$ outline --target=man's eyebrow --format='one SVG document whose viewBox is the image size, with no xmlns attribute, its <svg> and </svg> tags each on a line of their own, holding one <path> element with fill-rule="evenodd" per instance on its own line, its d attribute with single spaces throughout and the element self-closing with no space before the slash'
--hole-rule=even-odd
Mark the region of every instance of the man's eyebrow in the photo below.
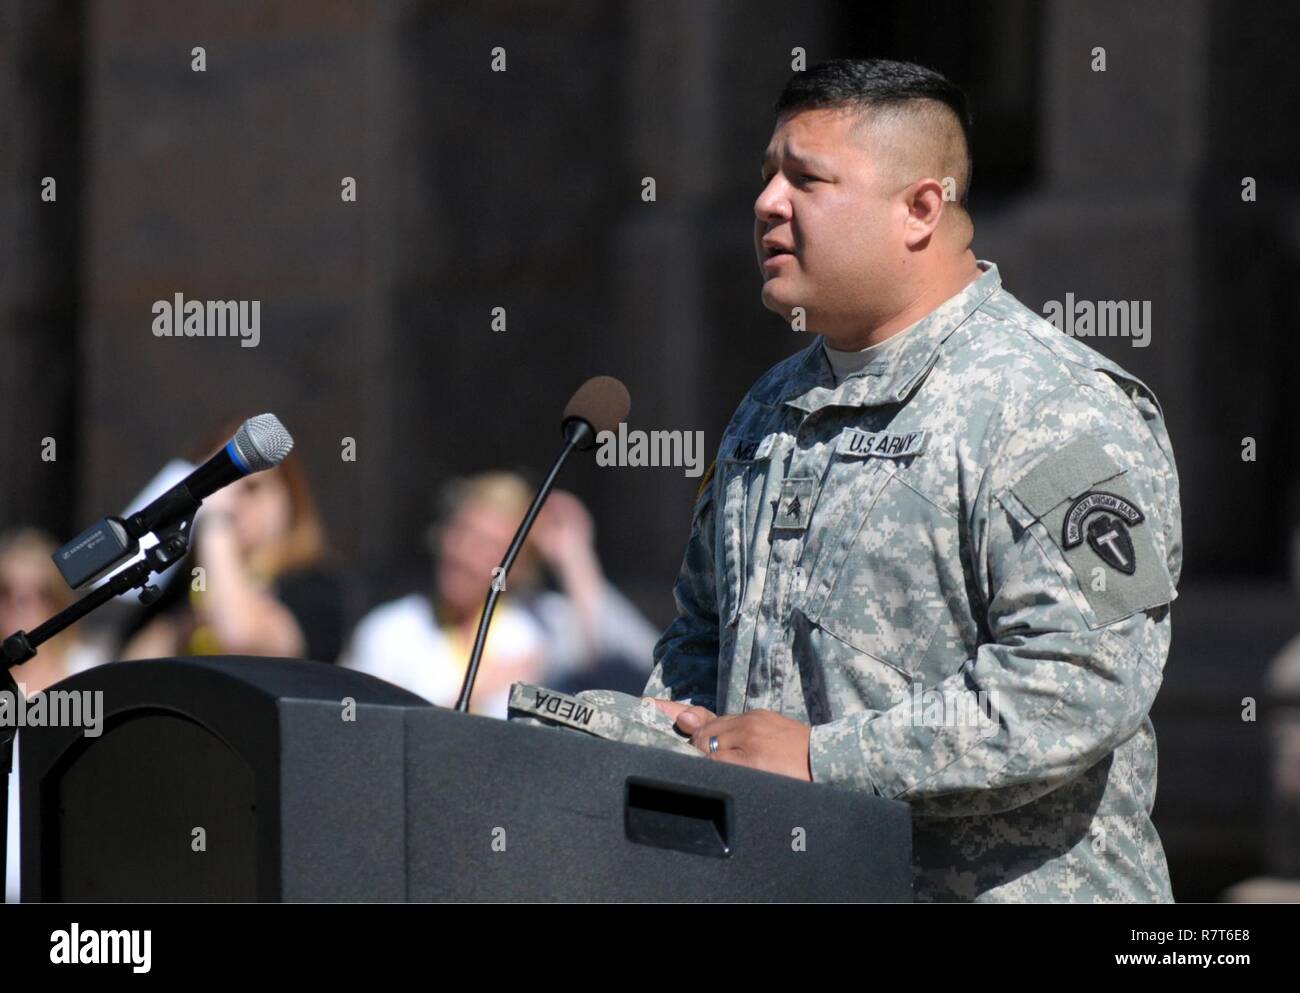
<svg viewBox="0 0 1300 993">
<path fill-rule="evenodd" d="M 820 171 L 827 171 L 829 166 L 817 158 L 788 149 L 785 154 L 787 158 L 796 163 Z M 776 156 L 770 153 L 765 153 L 760 162 L 760 171 L 766 170 L 767 166 Z"/>
</svg>

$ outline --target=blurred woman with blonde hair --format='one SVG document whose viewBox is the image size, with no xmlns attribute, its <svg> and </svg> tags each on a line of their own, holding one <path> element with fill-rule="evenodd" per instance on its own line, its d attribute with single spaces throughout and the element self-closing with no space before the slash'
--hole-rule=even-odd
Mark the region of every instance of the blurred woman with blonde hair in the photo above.
<svg viewBox="0 0 1300 993">
<path fill-rule="evenodd" d="M 51 557 L 58 547 L 54 539 L 39 529 L 27 527 L 0 534 L 0 640 L 20 630 L 29 632 L 72 603 L 76 596 L 66 584 Z M 84 637 L 80 620 L 39 646 L 37 656 L 10 671 L 19 691 L 28 698 L 75 674 L 105 661 L 105 656 Z M 14 746 L 12 771 L 8 778 L 7 847 L 3 854 L 6 869 L 5 902 L 18 903 L 20 891 L 19 858 L 20 796 L 17 755 L 22 736 L 20 732 Z"/>
<path fill-rule="evenodd" d="M 64 581 L 51 557 L 58 548 L 53 538 L 36 528 L 21 528 L 0 535 L 0 640 L 20 630 L 29 632 L 72 603 L 76 596 Z M 41 645 L 35 658 L 12 670 L 12 675 L 27 695 L 41 691 L 69 676 L 104 661 L 103 655 L 84 640 L 80 621 Z"/>
<path fill-rule="evenodd" d="M 456 702 L 472 648 L 483 603 L 493 580 L 493 570 L 501 561 L 531 501 L 532 492 L 522 477 L 507 471 L 490 471 L 446 484 L 439 495 L 435 523 L 428 531 L 428 545 L 434 562 L 432 594 L 415 593 L 376 607 L 359 622 L 343 664 L 407 689 L 438 705 L 451 706 Z M 527 611 L 520 607 L 513 592 L 533 585 L 540 569 L 532 540 L 521 549 L 495 610 L 471 704 L 471 711 L 504 718 L 510 684 L 516 681 L 537 682 L 543 672 L 543 632 Z"/>
</svg>

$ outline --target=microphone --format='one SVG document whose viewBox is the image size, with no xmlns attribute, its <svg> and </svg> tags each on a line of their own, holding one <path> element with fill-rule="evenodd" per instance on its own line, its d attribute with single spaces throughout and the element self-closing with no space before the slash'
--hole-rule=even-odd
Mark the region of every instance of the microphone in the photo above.
<svg viewBox="0 0 1300 993">
<path fill-rule="evenodd" d="M 267 413 L 248 418 L 230 441 L 173 488 L 127 519 L 129 530 L 138 530 L 137 538 L 180 520 L 174 509 L 177 496 L 184 492 L 198 504 L 214 492 L 248 475 L 278 466 L 293 449 L 293 439 L 275 415 Z"/>
<path fill-rule="evenodd" d="M 69 586 L 78 589 L 93 583 L 139 550 L 139 538 L 181 523 L 192 517 L 207 496 L 245 476 L 278 466 L 293 448 L 293 439 L 275 415 L 266 413 L 248 419 L 225 446 L 181 481 L 141 510 L 124 518 L 108 517 L 83 532 L 54 553 L 53 559 Z"/>
<path fill-rule="evenodd" d="M 499 567 L 494 572 L 489 592 L 481 615 L 473 649 L 456 707 L 459 712 L 467 712 L 485 644 L 489 624 L 498 599 L 505 586 L 504 581 L 556 479 L 560 468 L 572 450 L 589 450 L 595 445 L 597 434 L 604 430 L 614 431 L 630 412 L 630 395 L 623 383 L 610 376 L 597 376 L 586 381 L 572 396 L 564 408 L 561 426 L 564 443 L 547 476 L 539 488 Z"/>
<path fill-rule="evenodd" d="M 597 433 L 605 430 L 616 431 L 619 423 L 625 419 L 630 411 L 630 396 L 624 384 L 614 377 L 597 376 L 586 381 L 573 395 L 565 407 L 562 422 L 562 431 L 566 440 L 571 442 L 580 450 L 588 450 L 595 446 Z"/>
</svg>

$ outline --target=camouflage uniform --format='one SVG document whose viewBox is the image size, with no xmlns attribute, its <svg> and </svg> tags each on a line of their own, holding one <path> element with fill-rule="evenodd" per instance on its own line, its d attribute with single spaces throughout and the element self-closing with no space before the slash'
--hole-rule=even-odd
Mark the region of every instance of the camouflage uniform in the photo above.
<svg viewBox="0 0 1300 993">
<path fill-rule="evenodd" d="M 982 275 L 915 325 L 903 340 L 836 387 L 820 340 L 768 371 L 747 394 L 724 433 L 711 479 L 700 490 L 675 597 L 679 615 L 659 639 L 646 695 L 697 703 L 724 715 L 765 708 L 812 725 L 809 763 L 815 781 L 906 801 L 914 814 L 914 889 L 918 901 L 1170 901 L 1172 897 L 1162 845 L 1149 817 L 1156 785 L 1156 742 L 1148 711 L 1161 681 L 1182 554 L 1179 491 L 1171 446 L 1154 393 L 1119 366 L 1048 324 L 1001 287 L 997 266 L 980 261 Z"/>
</svg>

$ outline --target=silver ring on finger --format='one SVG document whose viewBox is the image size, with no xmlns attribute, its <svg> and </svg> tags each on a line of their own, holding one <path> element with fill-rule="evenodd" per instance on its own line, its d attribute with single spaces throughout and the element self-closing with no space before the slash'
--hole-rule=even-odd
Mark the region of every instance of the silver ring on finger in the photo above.
<svg viewBox="0 0 1300 993">
<path fill-rule="evenodd" d="M 720 746 L 718 737 L 716 736 L 710 736 L 708 743 L 708 748 L 710 753 L 715 753 L 719 750 Z"/>
</svg>

